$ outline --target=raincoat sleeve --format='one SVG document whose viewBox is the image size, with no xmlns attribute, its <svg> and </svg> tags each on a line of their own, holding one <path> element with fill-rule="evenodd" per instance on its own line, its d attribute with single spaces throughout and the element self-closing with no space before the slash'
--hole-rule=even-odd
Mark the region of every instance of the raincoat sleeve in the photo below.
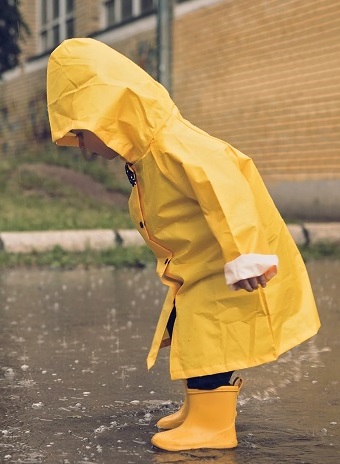
<svg viewBox="0 0 340 464">
<path fill-rule="evenodd" d="M 232 147 L 227 145 L 225 153 L 219 151 L 208 157 L 202 156 L 184 160 L 183 167 L 190 183 L 196 199 L 199 203 L 206 220 L 211 230 L 221 247 L 225 262 L 224 270 L 227 283 L 230 289 L 235 290 L 234 284 L 240 280 L 265 274 L 267 281 L 277 273 L 278 259 L 276 255 L 272 255 L 265 232 L 257 210 L 255 198 L 257 194 L 263 194 L 263 189 L 259 187 L 259 191 L 253 190 L 239 167 L 239 159 Z M 252 163 L 251 159 L 246 157 L 248 163 Z"/>
</svg>

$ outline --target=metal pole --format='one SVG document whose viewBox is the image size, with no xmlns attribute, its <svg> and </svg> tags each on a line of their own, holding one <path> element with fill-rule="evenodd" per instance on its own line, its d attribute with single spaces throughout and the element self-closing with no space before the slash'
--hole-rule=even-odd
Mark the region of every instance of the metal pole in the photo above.
<svg viewBox="0 0 340 464">
<path fill-rule="evenodd" d="M 158 61 L 158 80 L 171 94 L 172 74 L 172 28 L 173 20 L 174 0 L 157 0 L 157 39 Z"/>
</svg>

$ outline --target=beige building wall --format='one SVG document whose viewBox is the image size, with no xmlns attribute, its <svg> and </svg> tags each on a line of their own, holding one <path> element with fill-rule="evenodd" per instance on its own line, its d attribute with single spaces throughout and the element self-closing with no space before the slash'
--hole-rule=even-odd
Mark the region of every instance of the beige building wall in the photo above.
<svg viewBox="0 0 340 464">
<path fill-rule="evenodd" d="M 208 132 L 227 141 L 252 157 L 256 163 L 280 208 L 288 215 L 294 216 L 305 213 L 310 217 L 340 216 L 338 205 L 340 201 L 340 54 L 340 3 L 336 0 L 222 0 L 190 0 L 176 6 L 173 35 L 173 97 L 184 117 Z M 33 6 L 39 2 L 22 0 L 22 11 L 34 34 L 25 41 L 22 67 L 10 72 L 0 84 L 0 149 L 4 153 L 19 152 L 27 147 L 50 140 L 45 101 L 45 71 L 47 56 L 40 57 L 37 29 L 39 13 Z M 76 36 L 92 35 L 114 47 L 131 58 L 155 77 L 156 73 L 156 20 L 154 16 L 114 29 L 102 32 L 101 1 L 76 0 Z"/>
<path fill-rule="evenodd" d="M 263 174 L 270 175 L 340 175 L 340 5 L 339 1 L 301 0 L 236 0 L 220 2 L 179 18 L 175 23 L 174 84 L 174 97 L 182 112 L 190 120 L 211 133 L 239 147 L 254 158 Z"/>
</svg>

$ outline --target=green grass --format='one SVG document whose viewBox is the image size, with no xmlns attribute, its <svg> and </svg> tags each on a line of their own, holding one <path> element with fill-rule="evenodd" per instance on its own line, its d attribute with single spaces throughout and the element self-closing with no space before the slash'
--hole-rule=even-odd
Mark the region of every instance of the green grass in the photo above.
<svg viewBox="0 0 340 464">
<path fill-rule="evenodd" d="M 116 163 L 112 168 L 106 160 L 99 159 L 91 163 L 85 161 L 78 155 L 69 150 L 53 148 L 53 146 L 47 149 L 43 147 L 37 152 L 30 152 L 14 156 L 5 156 L 0 154 L 0 232 L 7 231 L 58 230 L 68 229 L 131 228 L 132 224 L 128 213 L 127 204 L 128 192 L 130 187 L 123 173 L 124 167 Z M 108 192 L 118 192 L 126 194 L 126 204 L 123 208 L 98 201 L 89 195 L 85 195 L 74 187 L 57 179 L 46 177 L 25 166 L 37 164 L 47 164 L 65 167 L 77 172 L 82 172 L 103 185 Z M 120 176 L 116 174 L 113 168 L 120 172 Z"/>
<path fill-rule="evenodd" d="M 313 260 L 324 259 L 326 258 L 331 259 L 340 259 L 340 244 L 336 244 L 327 242 L 321 242 L 311 246 L 304 246 L 299 248 L 303 258 L 305 262 Z"/>
<path fill-rule="evenodd" d="M 101 251 L 87 250 L 83 252 L 68 252 L 59 247 L 55 247 L 54 249 L 48 252 L 38 253 L 37 252 L 24 254 L 20 253 L 16 254 L 12 253 L 0 252 L 0 269 L 21 268 L 19 267 L 31 268 L 68 269 L 74 269 L 81 268 L 86 269 L 100 267 L 144 267 L 149 263 L 155 263 L 155 258 L 151 251 L 146 247 L 131 247 L 127 248 L 119 247 Z"/>
<path fill-rule="evenodd" d="M 105 186 L 110 190 L 118 191 L 127 194 L 130 190 L 130 186 L 126 179 L 123 168 L 121 169 L 122 175 L 114 172 L 114 168 L 118 165 L 118 161 L 113 163 L 101 158 L 93 162 L 89 162 L 84 160 L 78 148 L 74 148 L 58 147 L 51 143 L 45 144 L 16 155 L 5 155 L 0 154 L 0 180 L 3 168 L 12 170 L 13 166 L 18 166 L 21 164 L 35 164 L 40 163 L 57 166 L 65 167 L 88 175 Z M 111 170 L 109 166 L 115 166 Z"/>
<path fill-rule="evenodd" d="M 128 213 L 112 206 L 105 205 L 92 201 L 74 193 L 70 192 L 70 195 L 65 194 L 63 197 L 59 197 L 57 202 L 45 197 L 33 194 L 29 197 L 18 195 L 13 195 L 9 198 L 3 197 L 0 198 L 0 208 L 1 212 L 0 223 L 0 228 L 1 232 L 8 231 L 58 230 L 79 229 L 92 229 L 105 228 L 112 229 L 132 227 Z"/>
<path fill-rule="evenodd" d="M 57 246 L 51 251 L 39 253 L 35 252 L 29 253 L 7 253 L 0 250 L 0 269 L 23 268 L 75 269 L 80 268 L 86 269 L 104 267 L 143 267 L 150 263 L 155 263 L 155 258 L 152 252 L 146 247 L 129 247 L 127 248 L 119 247 L 101 251 L 88 250 L 81 252 L 68 252 Z M 305 261 L 309 261 L 319 259 L 340 259 L 340 245 L 319 244 L 310 248 L 303 247 L 300 250 Z"/>
</svg>

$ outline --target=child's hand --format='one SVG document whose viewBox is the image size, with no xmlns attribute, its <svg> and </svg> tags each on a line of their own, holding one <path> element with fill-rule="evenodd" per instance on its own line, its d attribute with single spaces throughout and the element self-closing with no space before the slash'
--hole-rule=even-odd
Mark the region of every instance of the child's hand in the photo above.
<svg viewBox="0 0 340 464">
<path fill-rule="evenodd" d="M 260 286 L 263 288 L 266 287 L 267 280 L 268 280 L 265 275 L 266 274 L 263 274 L 259 276 L 241 280 L 237 282 L 234 284 L 235 290 L 239 290 L 243 289 L 249 292 L 253 292 L 255 290 Z"/>
</svg>

